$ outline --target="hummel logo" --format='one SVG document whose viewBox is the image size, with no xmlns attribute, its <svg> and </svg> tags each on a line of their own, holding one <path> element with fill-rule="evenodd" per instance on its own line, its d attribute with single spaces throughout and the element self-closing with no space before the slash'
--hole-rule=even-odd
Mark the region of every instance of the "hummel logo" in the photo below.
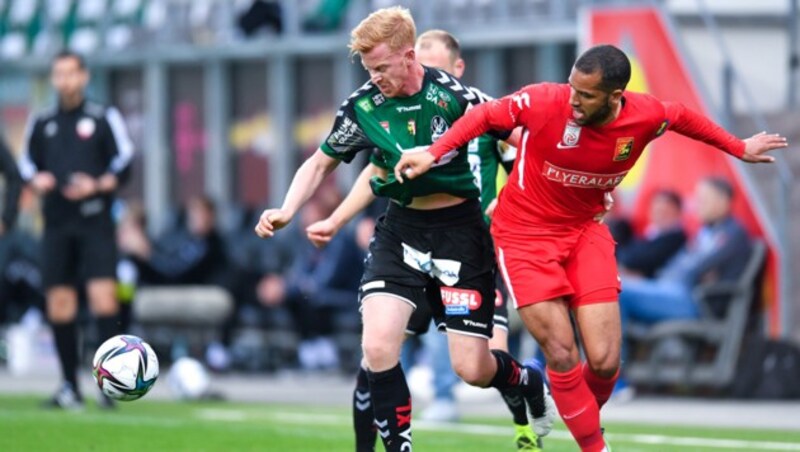
<svg viewBox="0 0 800 452">
<path fill-rule="evenodd" d="M 573 146 L 562 144 L 560 141 L 557 145 L 557 148 L 560 149 L 564 150 L 565 149 L 574 149 L 579 147 L 579 145 L 571 145 Z"/>
</svg>

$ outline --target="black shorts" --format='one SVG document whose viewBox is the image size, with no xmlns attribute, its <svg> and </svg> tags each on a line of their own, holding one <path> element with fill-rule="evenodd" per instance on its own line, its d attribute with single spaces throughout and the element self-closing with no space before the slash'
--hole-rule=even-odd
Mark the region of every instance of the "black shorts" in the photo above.
<svg viewBox="0 0 800 452">
<path fill-rule="evenodd" d="M 410 209 L 391 204 L 384 215 L 377 222 L 373 239 L 370 246 L 360 290 L 360 301 L 375 295 L 386 295 L 401 299 L 416 308 L 425 303 L 438 328 L 486 338 L 491 337 L 495 307 L 494 271 L 495 267 L 494 251 L 490 235 L 477 200 L 470 200 L 456 206 L 429 211 Z"/>
<path fill-rule="evenodd" d="M 500 328 L 506 331 L 509 329 L 508 310 L 507 304 L 508 300 L 507 292 L 502 278 L 498 273 L 495 279 L 495 309 L 493 319 L 495 328 Z M 429 306 L 430 300 L 429 303 L 420 303 L 412 314 L 405 332 L 410 335 L 421 335 L 427 333 L 433 317 L 432 312 Z M 432 302 L 438 302 L 441 300 L 435 300 Z"/>
<path fill-rule="evenodd" d="M 42 272 L 43 284 L 45 288 L 61 285 L 74 285 L 84 280 L 116 277 L 117 252 L 114 223 L 108 215 L 100 215 L 61 225 L 46 225 L 42 241 Z"/>
</svg>

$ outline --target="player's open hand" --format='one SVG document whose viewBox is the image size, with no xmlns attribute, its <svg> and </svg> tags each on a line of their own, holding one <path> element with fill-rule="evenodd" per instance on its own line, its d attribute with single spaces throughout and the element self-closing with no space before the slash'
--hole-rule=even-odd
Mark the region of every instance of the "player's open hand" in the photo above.
<svg viewBox="0 0 800 452">
<path fill-rule="evenodd" d="M 410 180 L 420 176 L 425 173 L 431 168 L 435 161 L 435 157 L 430 153 L 425 150 L 420 152 L 407 152 L 403 154 L 394 169 L 394 173 L 397 180 L 403 184 L 404 177 Z"/>
<path fill-rule="evenodd" d="M 332 219 L 328 218 L 323 220 L 315 222 L 306 228 L 306 233 L 309 240 L 318 248 L 323 248 L 328 244 L 339 230 L 339 226 Z"/>
<path fill-rule="evenodd" d="M 268 238 L 273 236 L 276 231 L 286 226 L 291 220 L 291 216 L 286 212 L 280 209 L 266 209 L 261 215 L 258 223 L 255 228 L 255 233 L 262 238 Z"/>
<path fill-rule="evenodd" d="M 742 160 L 751 163 L 771 163 L 775 161 L 774 156 L 763 155 L 769 151 L 787 147 L 788 143 L 786 138 L 778 134 L 768 134 L 764 131 L 744 140 L 745 144 L 745 151 Z"/>
</svg>

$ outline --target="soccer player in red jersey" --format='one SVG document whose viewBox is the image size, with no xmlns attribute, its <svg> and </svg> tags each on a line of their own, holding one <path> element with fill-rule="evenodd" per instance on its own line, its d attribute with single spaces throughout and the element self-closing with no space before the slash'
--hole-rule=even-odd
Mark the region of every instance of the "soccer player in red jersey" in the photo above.
<svg viewBox="0 0 800 452">
<path fill-rule="evenodd" d="M 785 138 L 774 134 L 761 133 L 741 141 L 705 117 L 678 103 L 663 102 L 650 95 L 624 91 L 631 73 L 628 57 L 615 46 L 601 45 L 589 49 L 576 60 L 567 84 L 542 83 L 530 85 L 511 95 L 477 106 L 464 116 L 425 152 L 405 154 L 395 167 L 395 177 L 412 179 L 428 171 L 443 155 L 491 129 L 504 130 L 523 127 L 521 150 L 494 214 L 492 228 L 499 269 L 523 321 L 544 350 L 552 393 L 562 418 L 583 451 L 594 452 L 607 450 L 600 428 L 599 408 L 608 400 L 619 373 L 621 336 L 618 296 L 620 286 L 614 254 L 614 242 L 606 226 L 593 219 L 604 210 L 604 195 L 620 183 L 639 157 L 647 144 L 668 130 L 696 139 L 750 163 L 775 161 L 764 152 L 788 146 Z M 586 355 L 586 363 L 581 363 L 569 312 L 573 312 Z"/>
</svg>

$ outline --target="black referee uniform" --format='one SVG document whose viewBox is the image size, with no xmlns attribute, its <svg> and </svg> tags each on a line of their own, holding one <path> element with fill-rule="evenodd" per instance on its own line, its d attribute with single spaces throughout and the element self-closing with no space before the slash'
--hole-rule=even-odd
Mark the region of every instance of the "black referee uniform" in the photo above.
<svg viewBox="0 0 800 452">
<path fill-rule="evenodd" d="M 57 285 L 73 285 L 82 280 L 115 277 L 117 255 L 113 221 L 111 214 L 113 194 L 101 193 L 79 201 L 73 201 L 64 197 L 61 190 L 69 184 L 73 173 L 85 173 L 96 179 L 107 173 L 114 173 L 121 183 L 127 175 L 133 152 L 133 147 L 120 114 L 115 108 L 104 106 L 84 100 L 79 107 L 69 111 L 53 108 L 34 116 L 29 124 L 26 145 L 20 164 L 21 176 L 29 182 L 38 171 L 51 172 L 57 180 L 56 188 L 44 196 L 45 230 L 43 240 L 43 282 L 46 289 Z"/>
</svg>

